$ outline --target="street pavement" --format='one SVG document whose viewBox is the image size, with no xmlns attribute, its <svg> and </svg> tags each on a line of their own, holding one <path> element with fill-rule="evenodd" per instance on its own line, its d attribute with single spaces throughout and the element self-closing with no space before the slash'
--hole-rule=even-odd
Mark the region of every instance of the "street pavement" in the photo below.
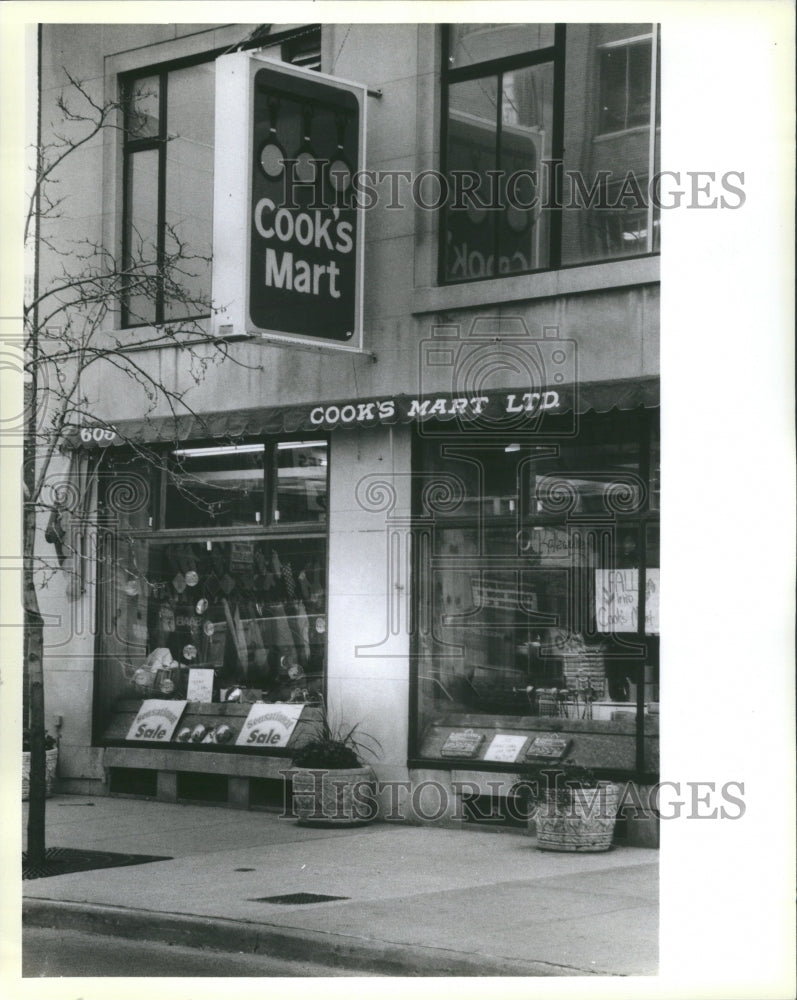
<svg viewBox="0 0 797 1000">
<path fill-rule="evenodd" d="M 58 795 L 47 801 L 47 846 L 164 856 L 172 860 L 23 881 L 23 925 L 250 955 L 268 955 L 281 961 L 330 967 L 356 975 L 370 973 L 398 976 L 656 976 L 658 963 L 658 851 L 621 845 L 604 854 L 563 854 L 538 851 L 533 836 L 485 829 L 458 830 L 382 822 L 352 829 L 302 827 L 273 813 L 125 798 Z M 295 892 L 344 897 L 322 903 L 281 905 L 264 899 Z M 154 975 L 143 961 L 140 975 Z"/>
<path fill-rule="evenodd" d="M 22 977 L 28 979 L 61 977 L 78 978 L 96 977 L 131 978 L 140 977 L 142 968 L 146 968 L 147 977 L 190 978 L 310 978 L 372 975 L 361 971 L 354 973 L 344 969 L 325 966 L 307 961 L 288 961 L 269 955 L 225 952 L 149 941 L 130 940 L 59 928 L 26 927 L 23 934 Z"/>
</svg>

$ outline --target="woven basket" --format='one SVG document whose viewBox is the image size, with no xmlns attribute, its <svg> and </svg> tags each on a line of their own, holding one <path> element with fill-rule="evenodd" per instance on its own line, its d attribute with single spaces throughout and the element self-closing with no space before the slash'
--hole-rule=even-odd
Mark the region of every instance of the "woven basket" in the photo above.
<svg viewBox="0 0 797 1000">
<path fill-rule="evenodd" d="M 549 792 L 534 816 L 537 833 L 537 847 L 541 850 L 568 852 L 596 852 L 607 851 L 611 846 L 619 803 L 620 787 L 611 783 L 601 783 L 597 788 L 573 789 L 570 804 L 564 807 L 556 801 L 555 793 Z"/>
<path fill-rule="evenodd" d="M 292 769 L 293 811 L 300 824 L 314 824 L 353 825 L 371 821 L 377 816 L 375 775 L 369 766 L 349 769 L 298 768 Z"/>
<path fill-rule="evenodd" d="M 56 774 L 58 758 L 58 749 L 54 748 L 45 751 L 46 762 L 45 783 L 47 797 L 52 796 L 52 789 Z M 23 751 L 22 758 L 22 801 L 27 801 L 29 798 L 30 784 L 30 752 Z"/>
</svg>

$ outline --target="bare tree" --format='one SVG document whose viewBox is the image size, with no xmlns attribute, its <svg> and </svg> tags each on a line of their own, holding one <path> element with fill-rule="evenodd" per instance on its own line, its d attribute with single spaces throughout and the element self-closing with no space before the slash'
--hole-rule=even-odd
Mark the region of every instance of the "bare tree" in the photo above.
<svg viewBox="0 0 797 1000">
<path fill-rule="evenodd" d="M 187 393 L 221 362 L 242 363 L 229 355 L 227 342 L 211 337 L 205 321 L 212 312 L 211 299 L 198 289 L 210 259 L 185 243 L 175 227 L 167 231 L 165 244 L 156 251 L 134 232 L 124 253 L 93 238 L 66 238 L 65 201 L 58 184 L 78 169 L 79 153 L 101 142 L 109 132 L 122 134 L 135 125 L 136 105 L 129 96 L 99 102 L 90 87 L 65 71 L 66 84 L 55 104 L 60 120 L 42 141 L 40 128 L 25 228 L 26 245 L 35 248 L 36 264 L 32 295 L 24 305 L 24 369 L 26 404 L 24 451 L 23 568 L 24 648 L 30 757 L 28 860 L 35 865 L 45 858 L 45 799 L 44 623 L 38 593 L 53 572 L 82 572 L 80 563 L 90 557 L 86 551 L 77 551 L 70 537 L 58 530 L 66 506 L 64 490 L 53 486 L 53 469 L 61 464 L 61 454 L 75 427 L 103 425 L 91 407 L 86 386 L 112 374 L 141 395 L 143 412 L 193 413 Z M 168 385 L 147 364 L 141 347 L 178 349 L 191 376 L 185 389 Z M 168 303 L 170 316 L 185 317 L 154 326 L 135 310 L 158 298 Z M 115 333 L 122 303 L 127 311 L 128 325 L 138 325 L 134 337 Z M 130 442 L 148 462 L 159 463 L 158 453 Z M 45 553 L 43 534 L 56 545 L 59 565 Z"/>
</svg>

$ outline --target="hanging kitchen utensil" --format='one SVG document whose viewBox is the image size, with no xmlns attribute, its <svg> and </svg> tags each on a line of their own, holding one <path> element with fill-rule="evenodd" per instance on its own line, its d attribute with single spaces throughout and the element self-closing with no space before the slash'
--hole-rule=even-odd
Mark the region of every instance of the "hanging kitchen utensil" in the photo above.
<svg viewBox="0 0 797 1000">
<path fill-rule="evenodd" d="M 310 105 L 304 105 L 302 109 L 303 129 L 303 135 L 302 144 L 296 157 L 295 176 L 300 183 L 307 184 L 315 184 L 317 175 L 317 160 L 311 145 L 310 135 L 313 110 Z"/>
<path fill-rule="evenodd" d="M 279 108 L 279 100 L 275 97 L 269 97 L 268 102 L 268 107 L 270 123 L 269 133 L 260 152 L 259 160 L 261 168 L 268 179 L 275 180 L 279 178 L 284 171 L 285 151 L 277 139 L 277 120 Z"/>
<path fill-rule="evenodd" d="M 351 184 L 352 178 L 352 169 L 344 154 L 343 145 L 348 116 L 342 112 L 335 115 L 337 147 L 332 160 L 328 167 L 328 181 L 332 189 L 339 193 L 345 192 Z"/>
</svg>

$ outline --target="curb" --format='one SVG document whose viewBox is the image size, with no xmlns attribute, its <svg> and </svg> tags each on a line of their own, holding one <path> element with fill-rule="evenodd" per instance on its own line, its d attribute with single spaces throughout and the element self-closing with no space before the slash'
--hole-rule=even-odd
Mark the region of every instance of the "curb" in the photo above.
<svg viewBox="0 0 797 1000">
<path fill-rule="evenodd" d="M 536 961 L 523 962 L 438 948 L 429 948 L 260 923 L 251 923 L 223 918 L 194 916 L 53 900 L 25 899 L 22 910 L 23 926 L 56 928 L 226 952 L 269 955 L 288 960 L 308 960 L 330 967 L 381 973 L 389 976 L 506 977 L 601 976 L 594 971 Z"/>
</svg>

